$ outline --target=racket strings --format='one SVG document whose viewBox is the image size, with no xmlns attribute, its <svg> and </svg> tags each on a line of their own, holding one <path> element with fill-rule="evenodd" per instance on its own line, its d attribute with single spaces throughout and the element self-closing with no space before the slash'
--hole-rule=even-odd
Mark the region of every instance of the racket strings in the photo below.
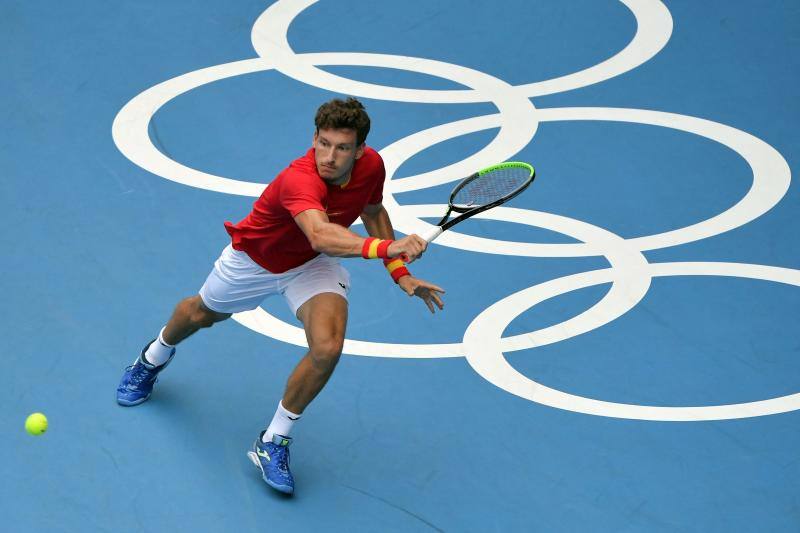
<svg viewBox="0 0 800 533">
<path fill-rule="evenodd" d="M 514 192 L 527 182 L 531 174 L 528 168 L 522 167 L 505 167 L 489 171 L 466 183 L 453 194 L 452 205 L 464 207 L 475 207 L 485 205 L 502 199 Z"/>
</svg>

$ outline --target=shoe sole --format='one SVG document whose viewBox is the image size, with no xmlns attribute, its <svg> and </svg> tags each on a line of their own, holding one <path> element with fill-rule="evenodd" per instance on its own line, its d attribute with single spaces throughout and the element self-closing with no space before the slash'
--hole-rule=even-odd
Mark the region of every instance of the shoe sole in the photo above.
<svg viewBox="0 0 800 533">
<path fill-rule="evenodd" d="M 117 398 L 117 403 L 122 406 L 126 406 L 126 407 L 139 405 L 149 399 L 150 395 L 147 396 L 133 401 Z"/>
<path fill-rule="evenodd" d="M 256 453 L 252 451 L 248 451 L 247 454 L 249 458 L 254 465 L 260 470 L 262 475 L 262 479 L 272 488 L 282 493 L 287 494 L 293 494 L 293 488 L 288 486 L 283 485 L 279 485 L 272 482 L 267 478 L 260 461 Z"/>
</svg>

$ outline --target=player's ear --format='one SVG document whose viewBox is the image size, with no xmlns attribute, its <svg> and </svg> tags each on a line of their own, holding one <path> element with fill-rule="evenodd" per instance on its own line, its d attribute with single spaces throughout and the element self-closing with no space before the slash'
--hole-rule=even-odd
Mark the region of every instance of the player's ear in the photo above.
<svg viewBox="0 0 800 533">
<path fill-rule="evenodd" d="M 365 147 L 365 142 L 363 142 L 358 146 L 357 146 L 355 155 L 355 159 L 358 159 L 362 157 L 364 153 Z"/>
<path fill-rule="evenodd" d="M 313 136 L 312 143 L 313 146 L 316 146 L 318 135 L 318 129 L 316 129 Z"/>
</svg>

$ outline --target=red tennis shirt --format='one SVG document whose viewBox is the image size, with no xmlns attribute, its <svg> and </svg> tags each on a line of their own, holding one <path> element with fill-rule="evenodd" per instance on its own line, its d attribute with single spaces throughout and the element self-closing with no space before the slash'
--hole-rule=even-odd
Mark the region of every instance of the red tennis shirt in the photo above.
<svg viewBox="0 0 800 533">
<path fill-rule="evenodd" d="M 385 172 L 382 158 L 373 148 L 365 147 L 363 156 L 355 161 L 349 181 L 343 185 L 329 185 L 319 175 L 316 168 L 314 148 L 310 149 L 306 155 L 295 160 L 270 183 L 256 201 L 250 214 L 236 225 L 226 221 L 224 226 L 231 237 L 233 249 L 245 252 L 257 263 L 271 273 L 281 273 L 301 265 L 319 255 L 312 248 L 307 238 L 293 218 L 302 211 L 315 209 L 326 212 L 330 221 L 347 228 L 357 219 L 366 205 L 381 203 Z"/>
</svg>

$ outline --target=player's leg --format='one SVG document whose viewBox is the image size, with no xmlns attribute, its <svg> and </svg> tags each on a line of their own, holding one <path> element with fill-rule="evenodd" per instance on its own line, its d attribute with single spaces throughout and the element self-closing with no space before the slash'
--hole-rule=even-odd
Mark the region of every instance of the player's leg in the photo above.
<svg viewBox="0 0 800 533">
<path fill-rule="evenodd" d="M 167 323 L 161 330 L 156 338 L 148 344 L 141 357 L 145 362 L 158 367 L 165 365 L 174 354 L 177 344 L 201 329 L 210 327 L 214 324 L 230 317 L 232 313 L 223 313 L 212 310 L 204 303 L 200 294 L 181 300 L 175 308 L 172 315 Z"/>
<path fill-rule="evenodd" d="M 320 256 L 307 264 L 286 286 L 284 294 L 289 305 L 303 324 L 309 346 L 308 351 L 293 371 L 288 380 L 283 397 L 268 428 L 262 432 L 249 453 L 251 460 L 261 469 L 263 478 L 271 487 L 288 494 L 294 492 L 294 481 L 289 468 L 289 444 L 293 441 L 289 435 L 294 424 L 328 381 L 341 355 L 345 334 L 348 310 L 347 293 L 350 282 L 348 274 L 336 259 Z"/>
<path fill-rule="evenodd" d="M 309 350 L 296 367 L 288 379 L 282 403 L 287 410 L 294 413 L 301 414 L 327 383 L 340 357 L 344 341 L 348 310 L 347 300 L 338 294 L 324 293 L 315 296 L 303 304 L 298 311 L 298 317 L 303 323 L 309 346 Z"/>
<path fill-rule="evenodd" d="M 132 365 L 126 368 L 117 390 L 117 402 L 124 406 L 134 406 L 146 401 L 151 394 L 158 375 L 171 361 L 175 354 L 177 344 L 200 329 L 210 327 L 214 324 L 230 317 L 231 313 L 222 313 L 209 309 L 203 302 L 201 296 L 197 295 L 185 299 L 179 302 L 167 324 L 159 333 L 157 337 L 146 345 L 137 359 Z"/>
<path fill-rule="evenodd" d="M 347 300 L 337 293 L 322 293 L 311 298 L 300 307 L 297 314 L 304 326 L 309 346 L 309 350 L 296 367 L 288 379 L 284 395 L 269 426 L 254 443 L 253 449 L 249 454 L 251 459 L 262 471 L 262 476 L 266 483 L 278 491 L 290 494 L 294 492 L 294 480 L 289 468 L 289 446 L 292 440 L 289 436 L 290 430 L 308 405 L 324 387 L 331 375 L 341 355 L 347 318 Z"/>
<path fill-rule="evenodd" d="M 256 308 L 267 294 L 277 292 L 277 282 L 274 276 L 256 264 L 243 252 L 238 252 L 228 246 L 223 251 L 198 294 L 179 302 L 167 324 L 152 342 L 147 344 L 133 365 L 126 368 L 117 390 L 117 400 L 120 405 L 127 406 L 137 405 L 147 400 L 151 394 L 158 375 L 174 357 L 176 345 L 200 329 L 211 327 L 214 323 L 227 319 L 232 313 Z"/>
<path fill-rule="evenodd" d="M 215 323 L 222 321 L 230 317 L 232 313 L 221 313 L 208 308 L 199 294 L 180 301 L 161 333 L 161 340 L 168 345 L 174 346 L 201 329 L 210 327 Z"/>
<path fill-rule="evenodd" d="M 337 259 L 325 256 L 319 256 L 302 267 L 302 271 L 285 286 L 284 295 L 291 309 L 303 324 L 309 349 L 288 378 L 284 394 L 272 421 L 263 438 L 268 441 L 275 433 L 287 437 L 292 426 L 326 384 L 340 357 L 344 341 L 348 310 L 347 297 L 350 285 L 350 276 Z"/>
</svg>

